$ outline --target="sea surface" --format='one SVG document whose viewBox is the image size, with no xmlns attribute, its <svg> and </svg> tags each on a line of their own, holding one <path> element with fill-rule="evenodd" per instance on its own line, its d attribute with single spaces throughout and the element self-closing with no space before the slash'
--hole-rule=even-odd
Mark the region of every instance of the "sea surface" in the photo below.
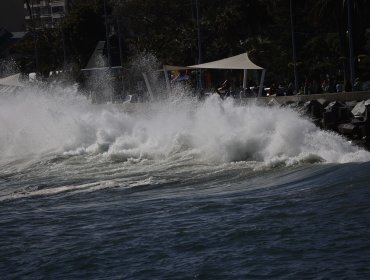
<svg viewBox="0 0 370 280">
<path fill-rule="evenodd" d="M 16 94 L 0 96 L 0 279 L 370 279 L 370 153 L 332 132 L 320 130 L 308 119 L 291 109 L 235 104 L 233 100 L 222 100 L 214 94 L 201 102 L 186 97 L 140 106 L 134 112 L 126 112 L 123 106 L 115 104 L 95 104 L 72 88 L 57 88 L 41 89 L 28 87 Z"/>
</svg>

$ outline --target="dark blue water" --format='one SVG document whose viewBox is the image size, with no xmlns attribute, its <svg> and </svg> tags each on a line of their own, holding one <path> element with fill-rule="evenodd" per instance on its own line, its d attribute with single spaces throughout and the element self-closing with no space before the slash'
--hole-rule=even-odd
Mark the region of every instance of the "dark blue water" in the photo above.
<svg viewBox="0 0 370 280">
<path fill-rule="evenodd" d="M 121 184 L 93 191 L 77 193 L 62 192 L 9 199 L 0 202 L 0 279 L 370 279 L 370 162 L 340 164 L 313 164 L 280 168 L 266 171 L 246 172 L 243 168 L 214 175 L 205 175 L 200 178 L 184 178 L 165 183 L 145 184 L 136 187 L 126 188 Z M 10 185 L 14 177 L 21 179 L 19 175 L 4 177 L 0 183 Z"/>
</svg>

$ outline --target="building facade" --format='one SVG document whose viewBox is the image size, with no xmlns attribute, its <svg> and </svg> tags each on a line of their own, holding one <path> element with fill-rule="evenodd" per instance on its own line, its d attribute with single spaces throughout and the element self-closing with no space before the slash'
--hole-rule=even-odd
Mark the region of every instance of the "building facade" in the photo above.
<svg viewBox="0 0 370 280">
<path fill-rule="evenodd" d="M 24 11 L 26 24 L 26 28 L 29 29 L 34 26 L 36 28 L 51 28 L 55 27 L 58 23 L 64 16 L 66 13 L 66 6 L 67 0 L 24 0 Z"/>
</svg>

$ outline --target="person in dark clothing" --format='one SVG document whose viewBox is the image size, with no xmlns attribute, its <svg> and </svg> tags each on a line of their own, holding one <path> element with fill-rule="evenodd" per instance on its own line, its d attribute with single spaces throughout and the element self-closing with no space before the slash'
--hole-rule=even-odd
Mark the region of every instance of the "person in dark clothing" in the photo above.
<svg viewBox="0 0 370 280">
<path fill-rule="evenodd" d="M 221 97 L 225 97 L 228 96 L 228 95 L 230 91 L 230 83 L 229 79 L 226 79 L 225 81 L 221 83 L 219 87 L 217 88 L 217 92 Z"/>
<path fill-rule="evenodd" d="M 345 83 L 345 92 L 351 92 L 352 90 L 352 85 L 350 81 L 348 80 L 346 80 Z"/>
</svg>

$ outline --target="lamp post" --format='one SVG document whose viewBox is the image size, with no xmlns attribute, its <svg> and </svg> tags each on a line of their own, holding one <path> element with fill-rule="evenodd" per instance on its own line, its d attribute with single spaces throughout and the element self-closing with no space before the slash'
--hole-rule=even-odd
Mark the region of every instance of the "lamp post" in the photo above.
<svg viewBox="0 0 370 280">
<path fill-rule="evenodd" d="M 33 15 L 33 6 L 31 9 L 31 6 L 29 2 L 29 0 L 26 0 L 26 4 L 29 15 L 31 21 L 33 37 L 34 46 L 35 64 L 35 69 L 36 75 L 38 74 L 39 70 L 39 59 L 37 42 L 38 40 L 37 35 L 37 31 L 35 21 Z"/>
<path fill-rule="evenodd" d="M 353 37 L 352 17 L 353 11 L 353 0 L 347 0 L 347 8 L 348 22 L 348 26 L 349 46 L 349 56 L 350 76 L 350 81 L 352 86 L 354 85 L 355 77 L 354 57 Z"/>
<path fill-rule="evenodd" d="M 202 57 L 201 38 L 200 26 L 199 13 L 199 9 L 198 0 L 195 0 L 195 13 L 196 25 L 197 33 L 198 59 L 197 63 L 200 64 L 202 63 Z M 202 71 L 203 70 L 199 69 L 196 71 L 198 72 L 197 79 L 197 86 L 200 90 L 203 88 L 202 83 Z"/>
<path fill-rule="evenodd" d="M 121 71 L 121 80 L 122 94 L 124 94 L 124 85 L 123 68 L 123 61 L 124 61 L 122 49 L 122 39 L 121 34 L 120 21 L 117 15 L 116 19 L 117 29 L 118 36 L 119 50 L 120 57 Z"/>
<path fill-rule="evenodd" d="M 63 51 L 63 67 L 64 69 L 62 70 L 66 71 L 67 63 L 66 47 L 65 40 L 65 36 L 64 29 L 62 26 L 62 35 Z"/>
<path fill-rule="evenodd" d="M 117 15 L 116 20 L 117 29 L 118 37 L 119 51 L 121 67 L 123 67 L 123 61 L 122 44 L 122 38 L 120 25 L 120 21 Z"/>
<path fill-rule="evenodd" d="M 112 66 L 111 65 L 110 50 L 109 42 L 109 38 L 108 31 L 109 33 L 107 18 L 107 17 L 106 0 L 104 0 L 104 8 L 105 22 L 106 44 L 107 51 L 108 67 Z"/>
<path fill-rule="evenodd" d="M 294 87 L 296 92 L 298 92 L 298 82 L 296 62 L 296 54 L 295 37 L 294 28 L 293 13 L 292 0 L 290 0 L 290 16 L 291 34 L 292 42 L 293 60 L 294 78 Z"/>
<path fill-rule="evenodd" d="M 63 57 L 63 73 L 67 72 L 66 71 L 67 65 L 67 55 L 66 50 L 65 33 L 63 23 L 64 23 L 65 13 L 59 13 L 59 15 L 61 19 L 59 23 L 59 25 L 61 33 L 62 39 Z"/>
</svg>

